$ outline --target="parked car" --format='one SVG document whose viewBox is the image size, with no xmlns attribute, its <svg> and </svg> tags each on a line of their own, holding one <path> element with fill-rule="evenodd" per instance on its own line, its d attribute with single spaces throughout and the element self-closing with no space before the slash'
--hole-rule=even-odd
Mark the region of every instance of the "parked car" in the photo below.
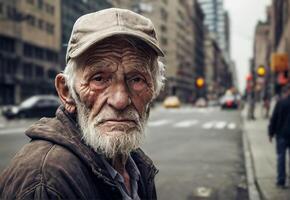
<svg viewBox="0 0 290 200">
<path fill-rule="evenodd" d="M 227 94 L 225 95 L 221 98 L 220 103 L 222 109 L 238 109 L 240 104 L 240 97 L 237 95 L 231 94 Z"/>
<path fill-rule="evenodd" d="M 58 97 L 51 95 L 37 95 L 29 98 L 24 101 L 18 106 L 12 106 L 4 107 L 2 111 L 2 113 L 7 119 L 22 118 L 30 118 L 47 117 L 51 117 L 55 116 L 56 109 L 60 106 L 60 101 Z"/>
<path fill-rule="evenodd" d="M 163 106 L 166 108 L 179 108 L 181 105 L 179 98 L 176 96 L 168 96 L 170 97 L 166 97 L 163 103 Z"/>
</svg>

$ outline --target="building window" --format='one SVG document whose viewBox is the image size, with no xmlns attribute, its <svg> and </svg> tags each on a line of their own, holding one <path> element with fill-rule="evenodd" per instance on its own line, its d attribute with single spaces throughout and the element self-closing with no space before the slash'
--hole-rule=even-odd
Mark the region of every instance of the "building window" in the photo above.
<svg viewBox="0 0 290 200">
<path fill-rule="evenodd" d="M 282 6 L 283 10 L 283 24 L 285 27 L 288 19 L 288 2 L 286 1 L 282 2 L 285 4 Z"/>
<path fill-rule="evenodd" d="M 54 14 L 54 6 L 53 6 L 49 4 L 45 4 L 45 8 L 46 12 L 52 15 Z"/>
<path fill-rule="evenodd" d="M 53 62 L 57 62 L 58 60 L 58 54 L 50 50 L 46 50 L 46 57 L 47 61 Z"/>
<path fill-rule="evenodd" d="M 42 19 L 38 19 L 38 28 L 42 30 L 44 29 L 44 21 Z"/>
<path fill-rule="evenodd" d="M 34 4 L 34 0 L 26 0 L 27 3 L 33 5 Z"/>
<path fill-rule="evenodd" d="M 54 80 L 57 74 L 56 70 L 52 69 L 49 69 L 48 72 L 48 78 L 52 80 Z"/>
<path fill-rule="evenodd" d="M 160 9 L 161 19 L 165 19 L 163 20 L 166 21 L 168 17 L 168 14 L 164 8 L 162 8 Z"/>
<path fill-rule="evenodd" d="M 7 17 L 12 20 L 15 20 L 17 14 L 16 9 L 15 7 L 7 6 Z"/>
<path fill-rule="evenodd" d="M 14 53 L 15 51 L 15 39 L 13 39 L 6 37 L 0 37 L 0 50 L 9 52 Z"/>
<path fill-rule="evenodd" d="M 40 60 L 44 60 L 50 62 L 58 62 L 58 53 L 55 52 L 51 50 L 44 48 L 43 48 L 26 43 L 27 44 L 24 44 L 23 52 L 24 56 L 32 58 L 35 58 Z"/>
<path fill-rule="evenodd" d="M 54 34 L 54 25 L 50 24 L 51 23 L 46 23 L 46 31 L 50 34 Z"/>
<path fill-rule="evenodd" d="M 161 25 L 160 28 L 162 32 L 167 32 L 167 27 L 165 25 Z"/>
<path fill-rule="evenodd" d="M 1 75 L 8 74 L 6 75 L 14 76 L 16 75 L 17 65 L 17 61 L 14 59 L 3 57 L 1 58 L 0 67 Z"/>
<path fill-rule="evenodd" d="M 43 67 L 39 66 L 34 67 L 36 68 L 36 78 L 40 79 L 44 77 L 44 71 Z"/>
<path fill-rule="evenodd" d="M 16 74 L 17 64 L 16 60 L 12 59 L 7 59 L 7 67 L 6 65 L 7 69 L 6 67 L 7 73 L 7 74 L 14 75 Z"/>
<path fill-rule="evenodd" d="M 167 5 L 168 4 L 168 0 L 162 0 L 163 3 Z"/>
<path fill-rule="evenodd" d="M 43 3 L 44 5 L 43 0 L 38 0 L 38 8 L 41 9 L 43 8 Z"/>
<path fill-rule="evenodd" d="M 3 3 L 0 2 L 0 13 L 1 15 L 4 14 L 4 8 Z"/>
<path fill-rule="evenodd" d="M 161 44 L 165 46 L 169 43 L 168 42 L 167 38 L 161 37 Z"/>
<path fill-rule="evenodd" d="M 32 58 L 34 56 L 33 51 L 33 47 L 32 46 L 28 44 L 24 44 L 24 46 L 23 51 L 25 52 L 23 52 L 25 56 Z"/>
<path fill-rule="evenodd" d="M 43 49 L 38 47 L 34 47 L 35 53 L 36 58 L 42 60 L 44 60 L 44 50 Z"/>
<path fill-rule="evenodd" d="M 26 78 L 32 78 L 33 76 L 33 67 L 31 63 L 24 63 L 23 66 L 23 76 Z"/>
<path fill-rule="evenodd" d="M 36 24 L 36 20 L 34 16 L 32 15 L 28 15 L 27 18 L 27 23 L 32 26 L 35 26 Z"/>
</svg>

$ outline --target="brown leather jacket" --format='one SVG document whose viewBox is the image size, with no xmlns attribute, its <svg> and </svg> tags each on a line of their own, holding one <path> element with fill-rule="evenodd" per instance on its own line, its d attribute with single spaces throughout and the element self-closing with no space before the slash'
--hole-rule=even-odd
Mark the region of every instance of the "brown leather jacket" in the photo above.
<svg viewBox="0 0 290 200">
<path fill-rule="evenodd" d="M 111 178 L 101 160 L 100 155 L 95 152 L 88 146 L 84 144 L 74 119 L 64 111 L 63 107 L 59 107 L 55 118 L 43 118 L 29 128 L 26 133 L 32 140 L 22 148 L 13 159 L 0 177 L 0 199 L 91 199 L 95 199 L 99 200 L 108 199 L 122 199 L 121 194 L 116 186 L 115 182 Z M 156 199 L 156 194 L 154 180 L 157 171 L 152 162 L 143 152 L 140 148 L 131 154 L 141 174 L 141 178 L 138 184 L 138 192 L 140 199 Z"/>
</svg>

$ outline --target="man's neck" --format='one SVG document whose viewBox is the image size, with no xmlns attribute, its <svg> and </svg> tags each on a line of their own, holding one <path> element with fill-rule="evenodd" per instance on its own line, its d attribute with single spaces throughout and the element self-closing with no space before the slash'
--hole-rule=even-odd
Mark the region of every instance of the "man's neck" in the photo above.
<svg viewBox="0 0 290 200">
<path fill-rule="evenodd" d="M 119 154 L 113 158 L 112 159 L 111 161 L 112 167 L 122 175 L 126 169 L 127 168 L 125 168 L 128 157 L 127 155 L 123 155 Z"/>
<path fill-rule="evenodd" d="M 129 193 L 131 193 L 130 177 L 129 174 L 126 169 L 126 163 L 128 159 L 128 155 L 122 155 L 120 154 L 118 155 L 112 159 L 112 166 L 124 179 L 125 185 Z"/>
</svg>

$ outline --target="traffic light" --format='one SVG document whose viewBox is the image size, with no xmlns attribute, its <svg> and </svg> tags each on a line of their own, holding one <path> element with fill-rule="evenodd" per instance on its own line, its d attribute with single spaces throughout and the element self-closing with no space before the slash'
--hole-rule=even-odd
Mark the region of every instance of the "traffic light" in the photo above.
<svg viewBox="0 0 290 200">
<path fill-rule="evenodd" d="M 260 65 L 257 69 L 257 75 L 261 77 L 264 77 L 266 73 L 266 70 L 264 66 L 262 65 Z"/>
<path fill-rule="evenodd" d="M 205 82 L 205 80 L 201 77 L 200 77 L 196 79 L 196 83 L 195 83 L 198 88 L 202 88 L 204 86 Z"/>
</svg>

